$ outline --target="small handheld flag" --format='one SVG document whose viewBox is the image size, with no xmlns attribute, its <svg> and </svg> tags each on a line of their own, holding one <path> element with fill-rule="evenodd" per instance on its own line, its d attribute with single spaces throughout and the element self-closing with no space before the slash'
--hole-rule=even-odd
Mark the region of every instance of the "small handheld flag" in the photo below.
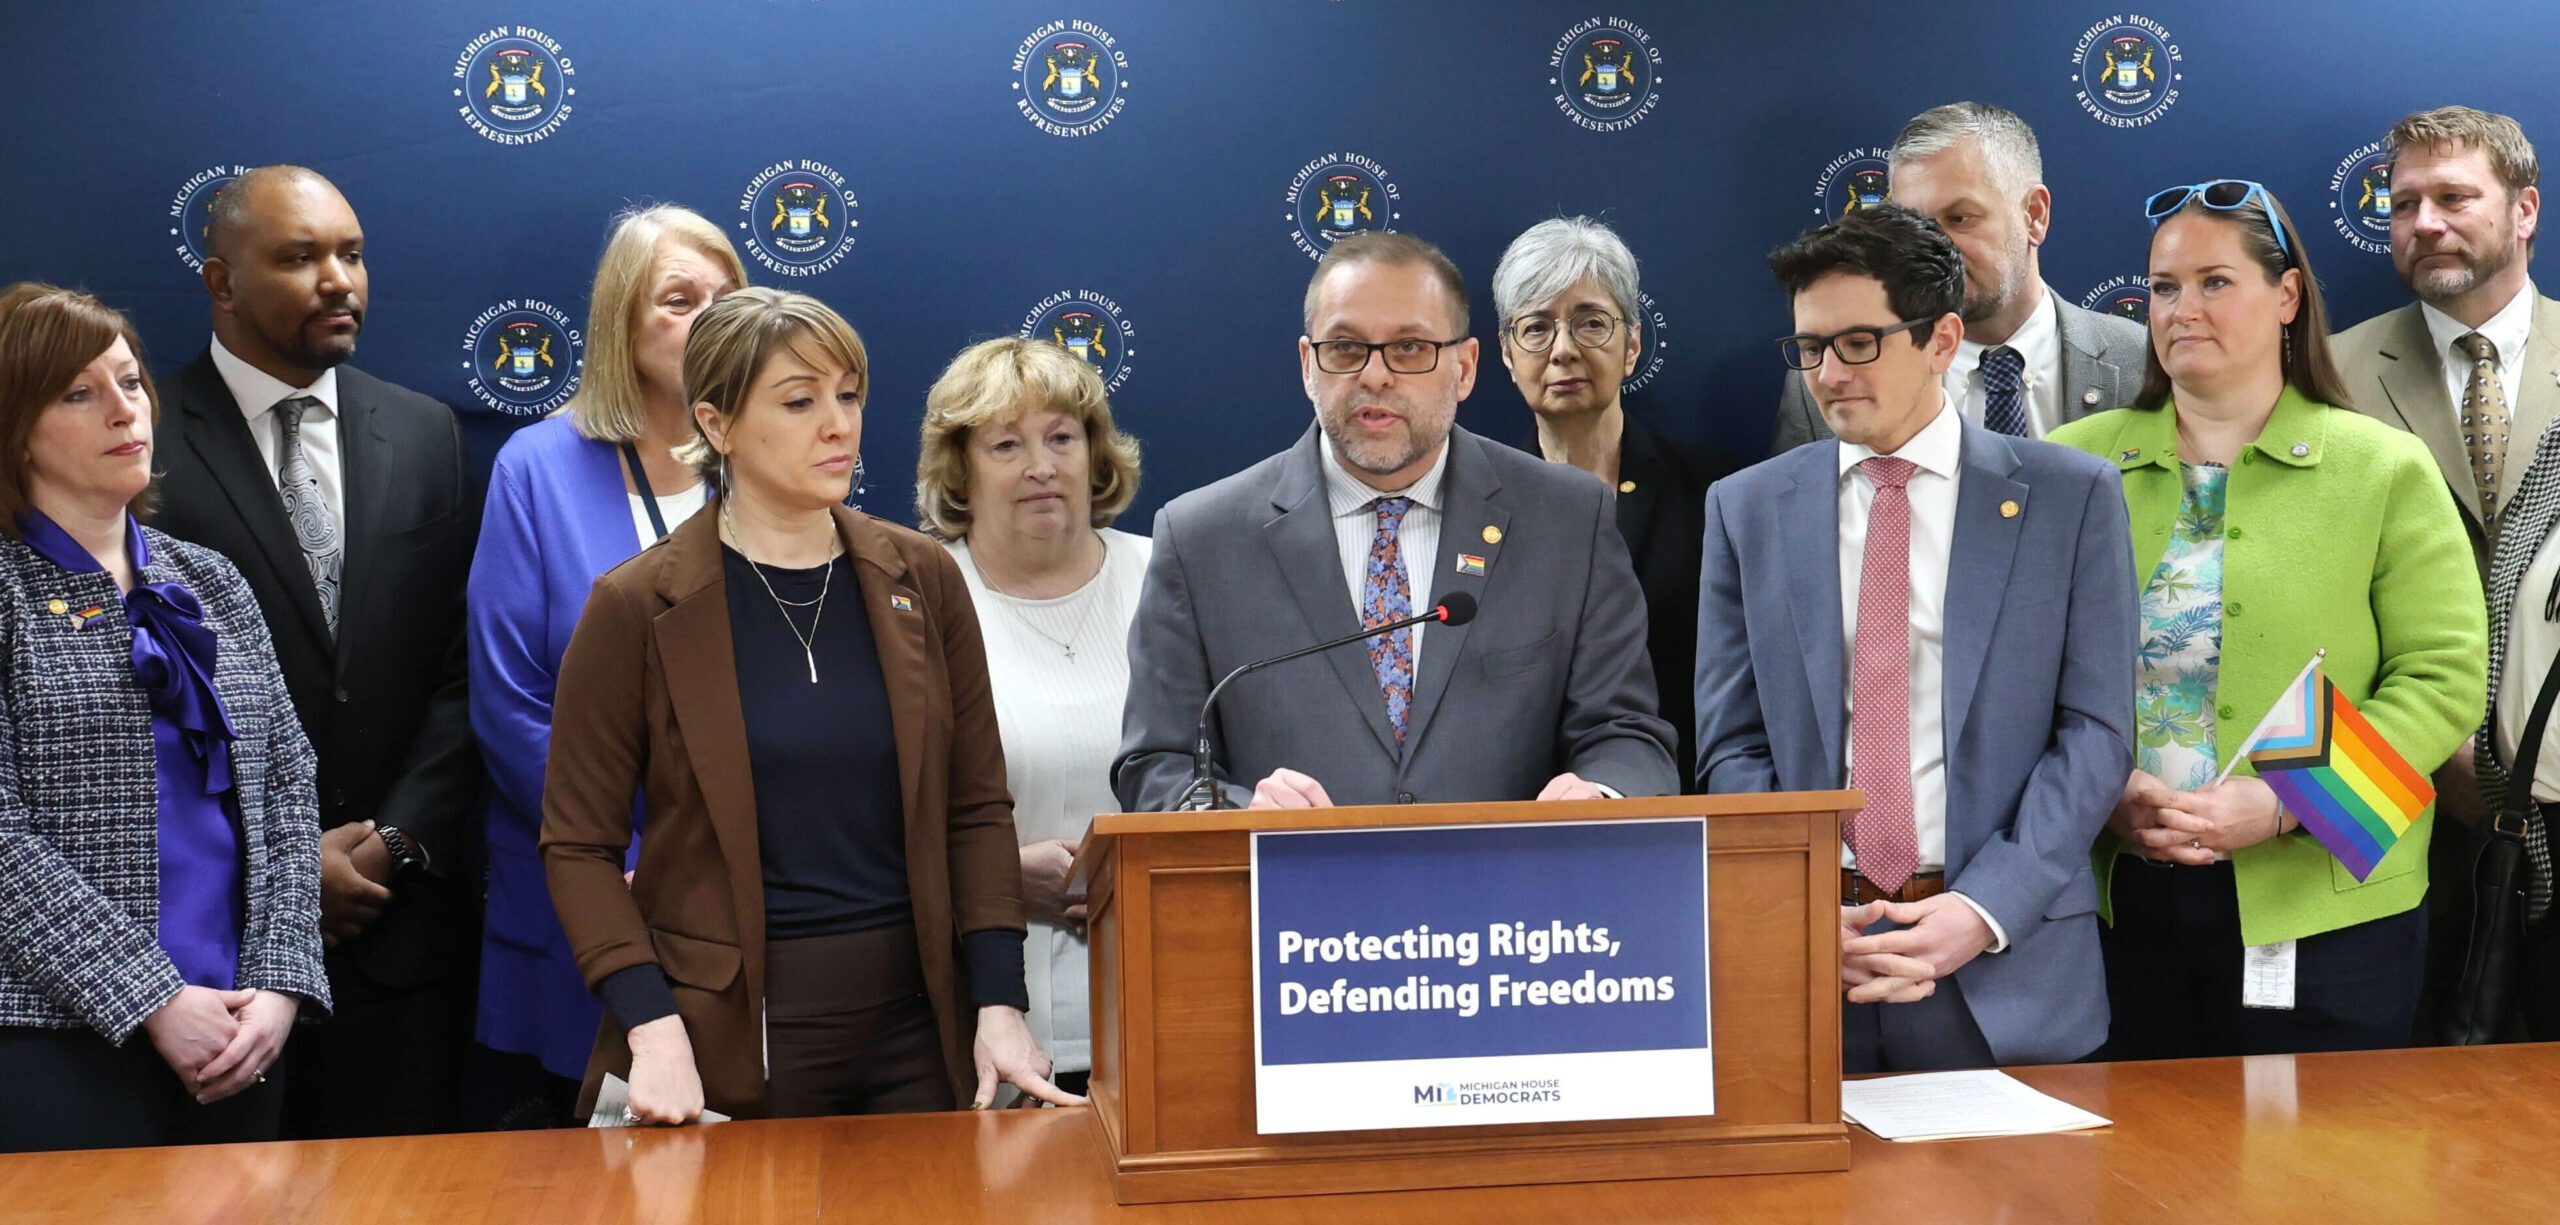
<svg viewBox="0 0 2560 1225">
<path fill-rule="evenodd" d="M 2436 796 L 2432 784 L 2375 731 L 2351 702 L 2324 677 L 2325 651 L 2318 652 L 2241 747 L 2257 773 L 2307 831 L 2363 881 Z M 2222 773 L 2227 779 L 2238 758 Z"/>
</svg>

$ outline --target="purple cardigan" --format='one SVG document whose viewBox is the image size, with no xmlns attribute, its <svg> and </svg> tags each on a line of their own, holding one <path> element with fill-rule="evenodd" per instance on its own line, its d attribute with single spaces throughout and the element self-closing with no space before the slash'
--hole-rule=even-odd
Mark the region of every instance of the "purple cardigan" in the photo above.
<svg viewBox="0 0 2560 1225">
<path fill-rule="evenodd" d="M 596 577 L 640 551 L 617 446 L 579 436 L 566 417 L 552 417 L 514 433 L 495 460 L 467 597 L 471 720 L 494 784 L 487 816 L 488 884 L 476 1037 L 495 1050 L 536 1055 L 549 1073 L 573 1079 L 583 1076 L 602 1015 L 601 1005 L 583 984 L 552 902 L 537 848 L 557 670 Z"/>
</svg>

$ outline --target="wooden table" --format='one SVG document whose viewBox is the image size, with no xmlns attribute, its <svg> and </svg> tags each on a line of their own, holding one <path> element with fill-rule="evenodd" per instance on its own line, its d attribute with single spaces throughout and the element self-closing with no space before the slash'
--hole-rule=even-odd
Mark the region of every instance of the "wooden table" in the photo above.
<svg viewBox="0 0 2560 1225">
<path fill-rule="evenodd" d="M 2117 1121 L 2106 1131 L 2006 1140 L 1891 1145 L 1856 1132 L 1851 1172 L 1115 1207 L 1088 1112 L 1055 1110 L 730 1124 L 672 1131 L 623 1129 L 97 1152 L 0 1158 L 0 1220 L 11 1222 L 412 1222 L 559 1225 L 575 1222 L 998 1222 L 1049 1225 L 1089 1222 L 1496 1223 L 1599 1222 L 2109 1222 L 2113 1221 L 2534 1224 L 2551 1218 L 2560 1199 L 2560 1044 L 2022 1069 L 2021 1080 Z"/>
</svg>

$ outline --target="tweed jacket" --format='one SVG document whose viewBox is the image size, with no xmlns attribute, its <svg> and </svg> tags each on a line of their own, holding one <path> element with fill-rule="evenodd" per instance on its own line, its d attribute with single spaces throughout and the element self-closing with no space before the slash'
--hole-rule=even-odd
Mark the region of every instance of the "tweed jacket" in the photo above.
<svg viewBox="0 0 2560 1225">
<path fill-rule="evenodd" d="M 0 1026 L 90 1028 L 120 1044 L 184 985 L 158 940 L 157 780 L 151 709 L 130 662 L 131 637 L 121 596 L 109 573 L 68 574 L 13 537 L 0 537 L 0 817 Z M 331 1001 L 320 939 L 316 759 L 286 691 L 257 602 L 239 572 L 220 554 L 144 529 L 152 560 L 140 581 L 182 583 L 195 594 L 219 646 L 214 682 L 236 737 L 230 752 L 235 788 L 228 807 L 241 828 L 246 909 L 236 986 L 284 992 L 325 1009 Z"/>
</svg>

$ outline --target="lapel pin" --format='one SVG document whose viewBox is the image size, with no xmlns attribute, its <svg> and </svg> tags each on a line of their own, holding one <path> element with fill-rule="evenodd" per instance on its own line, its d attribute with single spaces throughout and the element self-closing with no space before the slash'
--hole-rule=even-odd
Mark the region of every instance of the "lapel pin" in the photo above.
<svg viewBox="0 0 2560 1225">
<path fill-rule="evenodd" d="M 56 598 L 50 600 L 46 606 L 49 613 L 57 616 L 66 614 L 69 610 L 65 601 Z"/>
<path fill-rule="evenodd" d="M 1486 571 L 1485 558 L 1475 555 L 1459 554 L 1456 563 L 1456 572 L 1463 575 L 1474 576 L 1483 576 Z"/>
<path fill-rule="evenodd" d="M 1497 526 L 1487 525 L 1481 530 L 1481 539 L 1488 544 L 1499 544 L 1503 538 L 1504 534 L 1501 528 Z"/>
<path fill-rule="evenodd" d="M 1622 480 L 1617 487 L 1619 492 L 1623 494 L 1635 492 L 1637 488 L 1637 483 L 1632 480 Z"/>
<path fill-rule="evenodd" d="M 2084 405 L 2093 408 L 2100 404 L 2100 392 L 2094 388 L 2084 389 L 2082 400 Z"/>
<path fill-rule="evenodd" d="M 2307 457 L 2310 451 L 2308 444 L 2303 442 L 2297 442 L 2291 446 L 2291 454 L 2297 458 Z"/>
<path fill-rule="evenodd" d="M 74 629 L 84 629 L 104 615 L 103 606 L 94 606 L 69 615 L 69 621 Z"/>
<path fill-rule="evenodd" d="M 2120 462 L 2132 462 L 2138 460 L 2142 453 L 2140 447 L 2123 450 L 2120 456 Z"/>
<path fill-rule="evenodd" d="M 1999 509 L 2003 518 L 2015 518 L 2020 512 L 2020 504 L 2013 500 L 2007 500 L 2002 502 Z"/>
<path fill-rule="evenodd" d="M 892 608 L 899 611 L 912 612 L 915 606 L 911 598 L 903 595 L 893 594 L 889 597 L 889 602 Z"/>
</svg>

